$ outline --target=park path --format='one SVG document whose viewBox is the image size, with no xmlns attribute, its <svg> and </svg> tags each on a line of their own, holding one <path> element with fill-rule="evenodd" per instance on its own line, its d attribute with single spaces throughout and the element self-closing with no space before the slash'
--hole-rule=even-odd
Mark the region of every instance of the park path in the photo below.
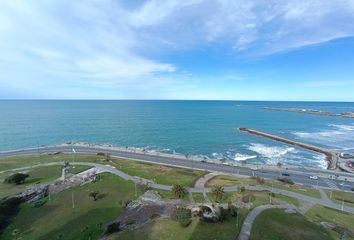
<svg viewBox="0 0 354 240">
<path fill-rule="evenodd" d="M 207 182 L 213 178 L 218 175 L 220 175 L 220 173 L 215 172 L 211 172 L 202 176 L 195 182 L 194 187 L 195 189 L 199 189 L 202 190 L 203 196 L 205 200 L 205 202 L 210 203 L 211 203 L 211 201 L 207 195 L 207 194 L 205 186 Z"/>
<path fill-rule="evenodd" d="M 346 212 L 354 214 L 354 208 L 335 203 L 328 199 L 323 199 L 311 197 L 306 195 L 281 189 L 273 188 L 266 186 L 258 186 L 242 185 L 237 186 L 225 187 L 225 192 L 234 192 L 239 190 L 243 186 L 248 190 L 257 191 L 268 191 L 272 192 L 276 194 L 282 194 L 288 196 L 293 197 L 299 200 L 316 204 L 335 209 Z M 89 162 L 76 162 L 74 163 L 69 163 L 72 165 L 78 165 L 89 166 L 94 167 L 101 172 L 108 172 L 116 175 L 126 180 L 130 180 L 137 184 L 148 184 L 151 188 L 170 191 L 172 188 L 172 186 L 160 184 L 156 183 L 151 180 L 141 178 L 136 176 L 132 176 L 125 173 L 117 169 L 112 166 Z M 64 166 L 64 162 L 53 162 L 49 163 L 38 164 L 31 166 L 5 170 L 0 172 L 1 173 L 12 171 L 18 171 L 25 170 L 38 167 L 49 166 L 56 166 L 54 165 Z M 211 192 L 211 188 L 206 187 L 200 188 L 190 187 L 186 189 L 190 192 L 198 192 L 203 194 L 207 202 L 210 202 L 206 194 L 207 192 Z"/>
<path fill-rule="evenodd" d="M 244 222 L 240 232 L 237 238 L 235 239 L 240 240 L 248 240 L 250 237 L 252 226 L 257 216 L 265 210 L 270 209 L 275 209 L 273 208 L 282 209 L 295 210 L 295 207 L 292 205 L 263 205 L 255 208 L 248 214 Z"/>
</svg>

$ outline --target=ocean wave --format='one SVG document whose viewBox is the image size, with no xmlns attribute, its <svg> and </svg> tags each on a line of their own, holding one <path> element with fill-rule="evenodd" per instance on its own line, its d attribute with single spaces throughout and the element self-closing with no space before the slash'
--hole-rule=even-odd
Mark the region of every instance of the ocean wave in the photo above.
<svg viewBox="0 0 354 240">
<path fill-rule="evenodd" d="M 332 149 L 349 150 L 354 149 L 354 125 L 350 125 L 330 124 L 327 129 L 315 132 L 293 132 L 292 134 L 299 138 L 307 140 L 315 143 L 324 145 Z"/>
<path fill-rule="evenodd" d="M 251 159 L 257 158 L 257 156 L 255 155 L 249 155 L 238 153 L 236 153 L 234 157 L 234 160 L 239 161 L 245 161 Z"/>
<path fill-rule="evenodd" d="M 251 143 L 248 149 L 261 155 L 262 156 L 270 159 L 275 158 L 279 158 L 287 154 L 287 153 L 295 151 L 295 148 L 293 147 L 286 147 L 272 146 L 268 146 L 263 144 L 255 143 Z"/>
</svg>

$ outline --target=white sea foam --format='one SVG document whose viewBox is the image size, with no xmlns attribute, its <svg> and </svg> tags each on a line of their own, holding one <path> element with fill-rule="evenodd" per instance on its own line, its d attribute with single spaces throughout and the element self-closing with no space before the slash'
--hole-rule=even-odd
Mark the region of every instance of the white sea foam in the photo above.
<svg viewBox="0 0 354 240">
<path fill-rule="evenodd" d="M 332 124 L 327 126 L 329 127 L 324 130 L 316 132 L 292 132 L 296 137 L 311 141 L 312 142 L 328 146 L 330 148 L 334 149 L 349 150 L 354 149 L 354 125 L 338 125 Z"/>
<path fill-rule="evenodd" d="M 264 157 L 269 158 L 279 158 L 287 154 L 287 153 L 295 151 L 295 148 L 293 147 L 285 147 L 273 146 L 269 146 L 262 144 L 256 143 L 252 143 L 248 148 L 248 149 L 261 155 Z"/>
<path fill-rule="evenodd" d="M 238 153 L 236 153 L 234 157 L 234 160 L 239 161 L 243 161 L 256 158 L 258 157 L 255 155 L 249 155 Z"/>
</svg>

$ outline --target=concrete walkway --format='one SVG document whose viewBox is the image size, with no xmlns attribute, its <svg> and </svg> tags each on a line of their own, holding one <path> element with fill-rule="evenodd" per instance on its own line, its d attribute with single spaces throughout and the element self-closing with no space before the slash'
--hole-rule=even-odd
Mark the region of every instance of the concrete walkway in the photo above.
<svg viewBox="0 0 354 240">
<path fill-rule="evenodd" d="M 244 222 L 239 235 L 236 239 L 239 240 L 248 240 L 250 237 L 252 226 L 257 216 L 265 210 L 270 209 L 275 209 L 273 208 L 280 209 L 278 208 L 283 209 L 295 210 L 295 207 L 292 205 L 263 205 L 253 209 L 247 216 Z"/>
</svg>

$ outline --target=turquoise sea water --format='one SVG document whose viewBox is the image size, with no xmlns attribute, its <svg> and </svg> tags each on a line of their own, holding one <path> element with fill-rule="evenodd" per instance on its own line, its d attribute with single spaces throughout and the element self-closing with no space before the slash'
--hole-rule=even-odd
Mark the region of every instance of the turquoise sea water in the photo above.
<svg viewBox="0 0 354 240">
<path fill-rule="evenodd" d="M 1 100 L 0 105 L 0 151 L 20 148 L 63 143 L 71 141 L 95 143 L 106 143 L 119 146 L 125 146 L 145 148 L 158 151 L 181 154 L 204 155 L 214 159 L 224 158 L 230 161 L 238 161 L 243 160 L 270 163 L 284 162 L 297 165 L 317 167 L 325 167 L 325 162 L 323 156 L 291 146 L 238 131 L 238 127 L 248 127 L 296 140 L 310 143 L 342 151 L 354 151 L 354 119 L 349 119 L 261 109 L 262 106 L 295 107 L 337 112 L 347 112 L 354 111 L 354 103 L 294 102 L 257 102 L 235 101 L 49 101 Z"/>
</svg>

